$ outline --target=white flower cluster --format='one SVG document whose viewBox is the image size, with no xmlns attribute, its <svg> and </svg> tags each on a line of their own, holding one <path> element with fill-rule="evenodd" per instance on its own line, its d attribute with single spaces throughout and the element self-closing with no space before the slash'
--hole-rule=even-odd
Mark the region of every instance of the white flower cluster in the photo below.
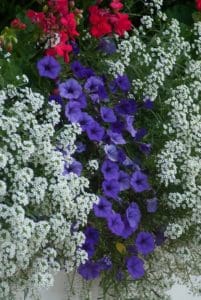
<svg viewBox="0 0 201 300">
<path fill-rule="evenodd" d="M 60 106 L 53 102 L 46 104 L 43 96 L 27 87 L 17 87 L 9 85 L 4 89 L 0 91 L 0 112 L 1 116 L 0 123 L 0 299 L 15 299 L 12 293 L 18 288 L 28 289 L 34 294 L 38 289 L 47 287 L 53 284 L 53 273 L 65 268 L 69 272 L 87 259 L 87 253 L 79 247 L 84 243 L 85 237 L 82 231 L 82 226 L 86 224 L 88 215 L 94 203 L 98 200 L 96 196 L 87 192 L 89 181 L 84 177 L 79 177 L 75 174 L 63 175 L 64 165 L 71 163 L 77 135 L 82 131 L 78 125 L 67 125 L 57 132 L 54 126 L 59 123 Z"/>
</svg>

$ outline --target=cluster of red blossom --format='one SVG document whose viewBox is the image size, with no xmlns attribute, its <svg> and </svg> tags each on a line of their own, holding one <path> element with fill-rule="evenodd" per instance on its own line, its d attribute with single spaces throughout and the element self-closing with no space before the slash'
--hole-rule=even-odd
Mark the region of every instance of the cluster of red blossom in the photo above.
<svg viewBox="0 0 201 300">
<path fill-rule="evenodd" d="M 115 33 L 120 36 L 123 36 L 125 32 L 130 30 L 132 26 L 132 24 L 127 13 L 121 13 L 120 11 L 123 7 L 123 5 L 120 0 L 113 0 L 110 4 L 110 9 L 106 8 L 101 8 L 97 5 L 92 6 L 89 9 L 90 14 L 89 21 L 91 26 L 90 31 L 91 35 L 97 38 L 113 33 Z M 98 1 L 98 4 L 103 1 Z"/>
<path fill-rule="evenodd" d="M 76 16 L 80 13 L 80 10 L 75 9 L 73 12 L 69 10 L 69 5 L 68 0 L 48 0 L 48 7 L 47 12 L 36 12 L 30 9 L 27 13 L 27 15 L 32 22 L 37 24 L 42 30 L 46 37 L 51 38 L 55 38 L 55 34 L 59 35 L 58 36 L 58 43 L 55 45 L 47 49 L 46 52 L 47 55 L 55 56 L 59 56 L 63 57 L 65 62 L 69 62 L 69 54 L 72 50 L 72 46 L 70 43 L 70 41 L 74 40 L 79 34 L 76 29 L 77 24 L 76 20 Z M 73 1 L 70 1 L 72 5 Z"/>
<path fill-rule="evenodd" d="M 196 6 L 199 11 L 201 11 L 201 0 L 196 0 Z"/>
</svg>

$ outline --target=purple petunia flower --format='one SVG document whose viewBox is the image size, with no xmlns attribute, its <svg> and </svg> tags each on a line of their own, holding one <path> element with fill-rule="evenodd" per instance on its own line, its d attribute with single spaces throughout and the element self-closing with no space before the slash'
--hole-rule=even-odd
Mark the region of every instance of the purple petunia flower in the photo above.
<svg viewBox="0 0 201 300">
<path fill-rule="evenodd" d="M 86 251 L 88 255 L 88 258 L 92 258 L 95 253 L 95 245 L 89 241 L 86 240 L 82 247 L 82 249 Z"/>
<path fill-rule="evenodd" d="M 79 161 L 75 160 L 70 164 L 71 165 L 67 167 L 66 165 L 64 168 L 63 176 L 64 175 L 71 173 L 77 174 L 79 176 L 81 175 L 82 171 L 83 168 L 81 163 Z"/>
<path fill-rule="evenodd" d="M 144 108 L 148 110 L 149 110 L 153 109 L 154 103 L 154 102 L 149 99 L 146 99 L 143 105 Z"/>
<path fill-rule="evenodd" d="M 130 188 L 130 177 L 126 172 L 122 171 L 120 171 L 119 174 L 118 180 L 120 187 L 120 191 L 122 191 L 126 190 Z"/>
<path fill-rule="evenodd" d="M 126 142 L 122 135 L 122 134 L 114 132 L 113 131 L 109 129 L 108 131 L 107 129 L 107 133 L 111 140 L 114 144 L 126 144 Z"/>
<path fill-rule="evenodd" d="M 103 121 L 111 123 L 116 121 L 116 117 L 114 113 L 113 109 L 106 107 L 101 107 L 100 109 L 101 117 L 103 120 Z"/>
<path fill-rule="evenodd" d="M 113 179 L 118 178 L 118 176 L 119 168 L 117 164 L 107 159 L 107 160 L 104 161 L 101 167 L 101 171 L 104 176 L 104 177 L 106 180 L 110 180 Z"/>
<path fill-rule="evenodd" d="M 81 86 L 75 79 L 71 78 L 66 81 L 60 84 L 59 83 L 59 88 L 60 96 L 61 96 L 67 99 L 71 100 L 79 98 L 82 94 L 82 88 Z"/>
<path fill-rule="evenodd" d="M 105 196 L 110 197 L 114 199 L 118 198 L 118 194 L 120 190 L 119 188 L 119 184 L 117 180 L 115 179 L 110 179 L 112 180 L 103 181 L 102 185 L 103 191 L 105 195 Z"/>
<path fill-rule="evenodd" d="M 99 49 L 106 53 L 106 54 L 110 55 L 116 52 L 116 46 L 115 42 L 111 39 L 105 38 L 101 38 L 99 43 L 98 48 Z"/>
<path fill-rule="evenodd" d="M 118 161 L 118 151 L 116 147 L 116 146 L 111 144 L 111 145 L 106 144 L 104 147 L 104 150 L 106 154 L 108 159 L 110 159 L 110 160 L 115 162 Z"/>
<path fill-rule="evenodd" d="M 151 199 L 147 199 L 146 203 L 147 205 L 147 211 L 150 213 L 155 213 L 157 211 L 158 205 L 158 201 L 156 197 L 155 197 Z"/>
<path fill-rule="evenodd" d="M 84 153 L 82 152 L 86 151 L 86 145 L 81 142 L 78 142 L 76 145 L 76 152 L 79 153 Z"/>
<path fill-rule="evenodd" d="M 123 220 L 124 224 L 124 228 L 121 234 L 121 238 L 122 236 L 125 240 L 126 239 L 130 236 L 131 236 L 134 231 L 133 228 L 131 228 L 126 217 L 124 215 Z"/>
<path fill-rule="evenodd" d="M 78 269 L 78 273 L 86 280 L 92 280 L 96 278 L 100 275 L 100 269 L 99 264 L 92 261 L 88 261 L 84 264 L 81 264 Z"/>
<path fill-rule="evenodd" d="M 66 104 L 65 109 L 65 115 L 68 119 L 70 122 L 75 123 L 79 122 L 82 112 L 81 113 L 80 106 L 78 104 L 70 101 L 70 102 Z"/>
<path fill-rule="evenodd" d="M 117 121 L 113 123 L 110 125 L 110 128 L 112 132 L 122 134 L 122 130 L 123 131 L 125 127 L 124 122 L 120 121 Z"/>
<path fill-rule="evenodd" d="M 87 134 L 90 140 L 94 141 L 98 141 L 99 142 L 103 139 L 104 135 L 105 131 L 104 133 L 104 128 L 99 125 L 100 124 L 95 121 L 91 122 L 90 122 L 86 129 Z"/>
<path fill-rule="evenodd" d="M 136 141 L 140 141 L 146 134 L 147 136 L 147 130 L 144 128 L 140 128 L 142 129 L 138 129 L 136 135 L 135 134 L 135 139 Z"/>
<path fill-rule="evenodd" d="M 131 228 L 133 228 L 134 232 L 138 227 L 141 219 L 141 214 L 138 204 L 134 202 L 132 202 L 129 206 L 126 211 L 126 217 Z"/>
<path fill-rule="evenodd" d="M 72 99 L 71 101 L 72 103 L 76 103 L 80 108 L 86 108 L 87 104 L 87 102 L 85 94 L 81 94 L 80 97 L 79 97 L 76 99 Z"/>
<path fill-rule="evenodd" d="M 128 92 L 130 90 L 131 86 L 131 84 L 127 76 L 128 75 L 118 75 L 117 78 L 110 83 L 110 88 L 112 92 L 116 92 L 116 91 L 118 87 L 121 91 L 125 92 Z"/>
<path fill-rule="evenodd" d="M 96 217 L 105 218 L 106 218 L 111 214 L 112 210 L 112 206 L 111 202 L 110 202 L 103 197 L 100 197 L 99 203 L 98 204 L 94 204 L 93 206 L 93 210 Z"/>
<path fill-rule="evenodd" d="M 138 130 L 135 130 L 133 126 L 134 118 L 133 116 L 126 116 L 125 118 L 126 126 L 126 130 L 130 133 L 132 137 L 136 137 L 137 131 Z"/>
<path fill-rule="evenodd" d="M 136 113 L 137 109 L 137 105 L 135 101 L 131 99 L 132 100 L 126 100 L 124 99 L 120 101 L 120 103 L 115 106 L 115 111 L 117 114 L 124 115 L 134 115 L 132 114 Z"/>
<path fill-rule="evenodd" d="M 85 68 L 79 61 L 76 61 L 72 62 L 70 66 L 73 73 L 76 77 L 81 79 L 84 78 L 84 68 Z"/>
<path fill-rule="evenodd" d="M 102 258 L 97 261 L 97 263 L 99 266 L 100 271 L 108 270 L 112 268 L 112 262 L 110 258 L 106 256 Z"/>
<path fill-rule="evenodd" d="M 122 232 L 124 229 L 124 224 L 122 220 L 121 215 L 117 213 L 112 213 L 107 219 L 108 223 L 108 227 L 112 233 L 116 235 L 121 236 Z"/>
<path fill-rule="evenodd" d="M 155 244 L 154 239 L 152 234 L 148 232 L 140 232 L 137 236 L 136 241 L 136 245 L 137 249 L 141 254 L 146 255 L 152 252 L 153 252 L 154 248 L 155 248 Z"/>
<path fill-rule="evenodd" d="M 61 67 L 57 60 L 54 57 L 50 56 L 45 56 L 37 62 L 37 68 L 40 76 L 42 77 L 46 77 L 52 79 L 56 79 L 58 76 L 61 70 Z"/>
<path fill-rule="evenodd" d="M 99 239 L 99 231 L 96 229 L 90 226 L 86 228 L 84 232 L 86 237 L 86 240 L 91 243 L 95 245 L 96 244 L 98 243 Z"/>
<path fill-rule="evenodd" d="M 130 180 L 131 186 L 136 193 L 137 191 L 137 193 L 145 191 L 150 189 L 150 186 L 148 182 L 148 178 L 143 172 L 139 171 L 135 171 L 132 175 Z"/>
<path fill-rule="evenodd" d="M 84 112 L 82 113 L 81 114 L 78 121 L 83 131 L 86 131 L 88 127 L 89 129 L 92 122 L 93 124 L 94 122 L 93 118 L 88 114 L 89 113 Z"/>
<path fill-rule="evenodd" d="M 149 155 L 151 151 L 151 144 L 148 144 L 142 143 L 139 145 L 139 149 L 146 155 Z"/>
<path fill-rule="evenodd" d="M 70 41 L 71 47 L 72 45 L 73 51 L 72 49 L 73 54 L 78 55 L 80 51 L 78 44 L 74 41 Z"/>
<path fill-rule="evenodd" d="M 99 89 L 99 87 L 104 86 L 103 79 L 102 81 L 101 77 L 96 76 L 92 76 L 88 78 L 84 86 L 85 90 L 91 94 L 98 93 Z"/>
<path fill-rule="evenodd" d="M 128 258 L 126 264 L 128 271 L 132 278 L 136 280 L 137 279 L 139 279 L 144 276 L 145 272 L 144 267 L 144 261 L 139 258 L 135 256 L 131 256 L 133 257 Z"/>
<path fill-rule="evenodd" d="M 165 239 L 166 239 L 164 234 L 164 230 L 160 229 L 156 231 L 155 236 L 155 242 L 157 246 L 161 246 L 165 241 Z"/>
</svg>

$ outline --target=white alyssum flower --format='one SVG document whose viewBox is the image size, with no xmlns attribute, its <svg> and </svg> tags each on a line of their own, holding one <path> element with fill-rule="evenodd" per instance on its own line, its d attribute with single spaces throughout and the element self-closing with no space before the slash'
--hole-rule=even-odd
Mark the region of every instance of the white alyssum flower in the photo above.
<svg viewBox="0 0 201 300">
<path fill-rule="evenodd" d="M 1 113 L 0 126 L 1 135 L 0 140 L 0 213 L 1 217 L 0 230 L 0 299 L 8 299 L 9 296 L 14 300 L 14 293 L 16 289 L 29 289 L 31 295 L 35 295 L 39 289 L 51 286 L 54 280 L 53 273 L 65 268 L 69 272 L 87 259 L 87 253 L 79 248 L 84 242 L 85 238 L 81 227 L 87 223 L 87 217 L 94 204 L 99 199 L 85 190 L 90 186 L 88 180 L 84 177 L 79 177 L 75 174 L 63 175 L 64 164 L 71 164 L 72 156 L 76 148 L 75 144 L 77 135 L 81 133 L 81 128 L 77 125 L 65 125 L 58 133 L 54 127 L 60 122 L 60 106 L 53 102 L 47 105 L 43 96 L 26 86 L 16 87 L 10 84 L 4 89 L 0 91 L 0 109 Z"/>
</svg>

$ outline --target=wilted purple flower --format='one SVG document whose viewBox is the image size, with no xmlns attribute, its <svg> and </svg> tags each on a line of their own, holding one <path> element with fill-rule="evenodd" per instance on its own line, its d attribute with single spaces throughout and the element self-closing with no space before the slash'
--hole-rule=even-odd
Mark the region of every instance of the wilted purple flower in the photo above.
<svg viewBox="0 0 201 300">
<path fill-rule="evenodd" d="M 81 79 L 84 78 L 84 68 L 85 68 L 79 61 L 76 61 L 72 62 L 70 66 L 73 73 L 76 77 Z"/>
<path fill-rule="evenodd" d="M 103 139 L 104 133 L 104 128 L 99 125 L 100 124 L 95 121 L 91 122 L 90 121 L 89 127 L 88 125 L 86 129 L 87 133 L 87 134 L 90 140 L 94 141 L 98 141 L 99 142 Z"/>
<path fill-rule="evenodd" d="M 82 113 L 80 109 L 80 106 L 76 103 L 70 101 L 70 102 L 67 103 L 65 107 L 65 115 L 68 119 L 70 122 L 74 123 L 79 122 L 79 120 L 81 116 Z"/>
<path fill-rule="evenodd" d="M 71 100 L 79 98 L 82 94 L 82 88 L 81 86 L 75 79 L 71 78 L 66 81 L 60 84 L 59 83 L 59 88 L 60 96 L 61 96 L 67 99 Z"/>
<path fill-rule="evenodd" d="M 99 231 L 96 229 L 90 226 L 86 228 L 84 232 L 86 237 L 86 240 L 92 243 L 93 244 L 97 244 L 99 240 Z"/>
<path fill-rule="evenodd" d="M 92 261 L 88 261 L 84 264 L 81 264 L 78 269 L 78 273 L 86 280 L 91 280 L 96 278 L 100 275 L 100 271 L 99 264 Z"/>
<path fill-rule="evenodd" d="M 102 50 L 104 52 L 109 55 L 110 55 L 116 52 L 116 46 L 115 42 L 111 39 L 105 38 L 101 38 L 99 42 L 98 49 Z"/>
<path fill-rule="evenodd" d="M 158 205 L 158 201 L 156 197 L 155 197 L 151 199 L 147 199 L 146 203 L 147 205 L 147 211 L 150 213 L 155 213 L 157 211 Z"/>
<path fill-rule="evenodd" d="M 101 116 L 103 120 L 103 121 L 111 123 L 116 121 L 116 117 L 114 113 L 113 109 L 106 107 L 101 107 L 100 110 Z"/>
<path fill-rule="evenodd" d="M 101 171 L 104 176 L 105 179 L 108 180 L 118 178 L 119 167 L 118 166 L 116 163 L 111 161 L 107 159 L 107 160 L 104 161 L 101 167 Z"/>
<path fill-rule="evenodd" d="M 126 130 L 130 133 L 132 137 L 135 137 L 137 133 L 137 129 L 136 131 L 133 126 L 134 118 L 133 116 L 126 116 L 125 118 L 126 126 Z"/>
<path fill-rule="evenodd" d="M 37 62 L 37 68 L 40 76 L 42 77 L 46 77 L 52 79 L 56 79 L 58 76 L 61 70 L 61 67 L 57 60 L 54 57 L 50 56 L 45 56 Z"/>
<path fill-rule="evenodd" d="M 136 241 L 136 245 L 137 249 L 141 254 L 146 255 L 152 252 L 153 252 L 154 248 L 155 248 L 155 244 L 154 239 L 152 234 L 148 232 L 140 232 L 137 236 Z"/>
<path fill-rule="evenodd" d="M 119 174 L 118 180 L 120 188 L 120 191 L 123 191 L 129 189 L 130 185 L 130 177 L 126 172 L 122 171 L 120 171 Z"/>
<path fill-rule="evenodd" d="M 124 99 L 120 101 L 120 103 L 115 106 L 115 111 L 117 114 L 126 115 L 133 115 L 137 110 L 137 106 L 136 102 L 132 99 L 128 100 Z"/>
<path fill-rule="evenodd" d="M 112 262 L 110 258 L 106 256 L 102 258 L 97 261 L 98 266 L 99 264 L 100 271 L 108 270 L 112 268 Z"/>
<path fill-rule="evenodd" d="M 112 210 L 112 206 L 111 202 L 110 202 L 103 197 L 100 197 L 99 203 L 98 204 L 94 204 L 93 206 L 93 210 L 96 217 L 106 218 L 111 214 Z"/>
<path fill-rule="evenodd" d="M 111 140 L 114 144 L 126 144 L 126 142 L 122 135 L 122 134 L 114 132 L 113 131 L 109 129 L 108 131 L 107 129 L 107 133 Z"/>
<path fill-rule="evenodd" d="M 164 234 L 164 230 L 160 229 L 156 231 L 155 236 L 155 242 L 157 246 L 161 246 L 165 241 L 165 239 L 166 239 Z"/>
<path fill-rule="evenodd" d="M 114 161 L 118 161 L 118 150 L 115 145 L 111 145 L 113 144 L 109 145 L 107 143 L 104 147 L 104 150 L 106 154 L 108 159 L 111 159 L 109 160 L 116 162 Z"/>
<path fill-rule="evenodd" d="M 71 173 L 77 174 L 79 176 L 81 175 L 82 171 L 83 168 L 81 163 L 79 161 L 75 160 L 74 160 L 71 165 L 67 167 L 65 164 L 65 166 L 63 174 L 64 175 Z"/>
<path fill-rule="evenodd" d="M 112 180 L 103 181 L 102 185 L 103 191 L 105 195 L 105 196 L 110 197 L 114 199 L 116 199 L 118 196 L 119 190 L 120 192 L 119 185 L 119 184 L 117 180 L 115 179 L 110 179 Z"/>
<path fill-rule="evenodd" d="M 153 109 L 154 103 L 154 102 L 149 99 L 146 99 L 144 102 L 143 107 L 148 110 L 149 110 Z"/>
<path fill-rule="evenodd" d="M 124 229 L 124 224 L 122 220 L 121 215 L 117 213 L 112 213 L 107 219 L 108 223 L 108 227 L 110 230 L 110 231 L 116 235 L 120 236 L 122 232 Z"/>
<path fill-rule="evenodd" d="M 124 277 L 124 273 L 120 270 L 118 270 L 116 274 L 116 280 L 118 281 L 122 281 Z"/>
<path fill-rule="evenodd" d="M 136 280 L 137 279 L 139 279 L 144 276 L 145 271 L 144 268 L 144 264 L 143 260 L 142 260 L 136 256 L 131 256 L 133 257 L 128 258 L 126 264 L 128 271 L 132 278 Z"/>
<path fill-rule="evenodd" d="M 132 187 L 134 191 L 138 193 L 141 192 L 146 191 L 144 190 L 149 190 L 150 188 L 150 186 L 148 182 L 148 177 L 143 172 L 139 171 L 135 171 L 132 175 L 131 180 L 130 182 Z"/>
<path fill-rule="evenodd" d="M 151 151 L 151 144 L 148 144 L 142 143 L 139 145 L 139 149 L 146 155 L 149 155 Z"/>
<path fill-rule="evenodd" d="M 95 121 L 93 119 L 88 113 L 84 112 L 82 113 L 81 114 L 78 121 L 83 131 L 86 131 L 88 127 L 89 128 L 91 124 L 92 123 Z"/>
<path fill-rule="evenodd" d="M 126 216 L 129 224 L 131 228 L 133 228 L 134 232 L 138 227 L 141 219 L 141 214 L 138 204 L 134 202 L 132 202 L 129 206 L 126 211 Z"/>
</svg>

